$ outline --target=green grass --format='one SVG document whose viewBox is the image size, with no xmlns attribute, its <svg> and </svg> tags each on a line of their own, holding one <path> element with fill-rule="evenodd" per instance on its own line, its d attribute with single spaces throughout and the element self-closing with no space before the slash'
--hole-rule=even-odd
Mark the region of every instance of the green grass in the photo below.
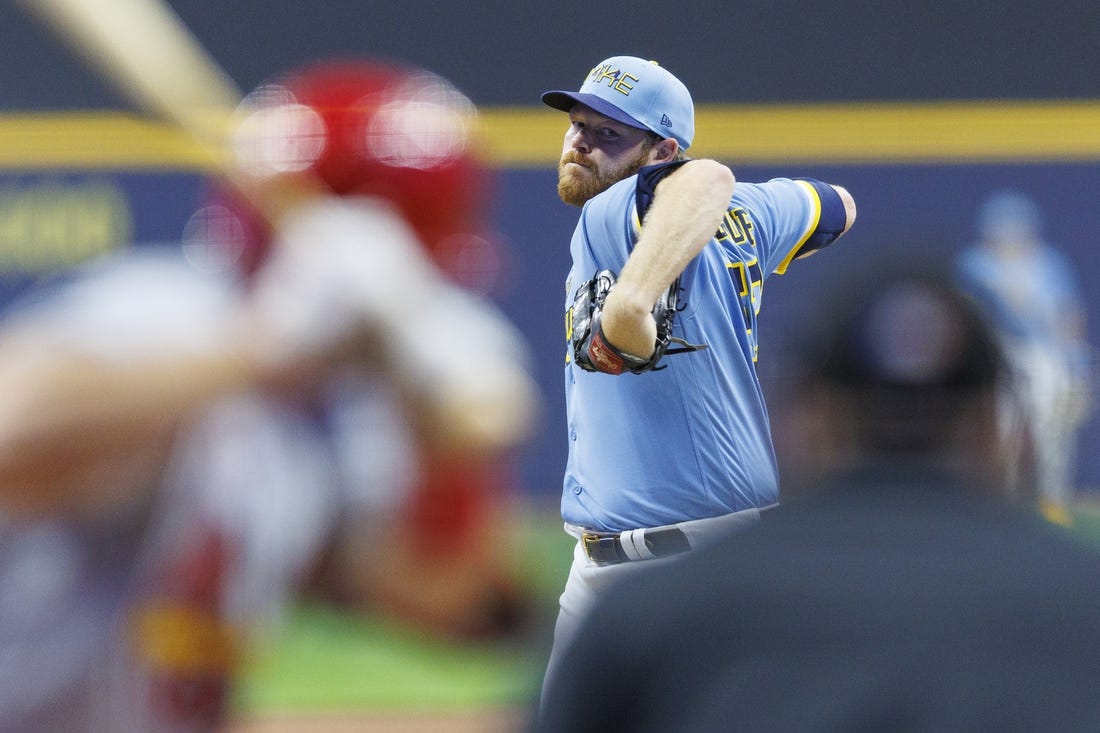
<svg viewBox="0 0 1100 733">
<path fill-rule="evenodd" d="M 488 643 L 446 641 L 426 637 L 396 623 L 371 616 L 340 611 L 324 605 L 305 603 L 294 608 L 275 642 L 250 662 L 238 691 L 237 707 L 245 713 L 356 710 L 456 710 L 530 704 L 536 693 L 550 643 L 550 626 L 571 557 L 572 542 L 553 513 L 536 513 L 526 519 L 526 553 L 523 574 L 544 617 L 525 638 Z M 1100 504 L 1085 504 L 1074 511 L 1074 530 L 1087 542 L 1100 548 Z"/>
<path fill-rule="evenodd" d="M 247 715 L 275 712 L 374 710 L 448 711 L 529 704 L 537 693 L 548 652 L 557 600 L 571 561 L 573 541 L 563 531 L 555 511 L 537 511 L 524 518 L 524 552 L 519 573 L 527 585 L 537 612 L 529 630 L 518 638 L 486 642 L 446 640 L 425 635 L 389 619 L 341 610 L 318 602 L 303 602 L 292 608 L 278 635 L 267 643 L 249 660 L 236 692 L 236 708 Z"/>
<path fill-rule="evenodd" d="M 444 642 L 424 637 L 408 629 L 380 619 L 346 613 L 321 605 L 304 605 L 294 610 L 279 644 L 253 660 L 238 695 L 239 708 L 252 711 L 392 709 L 449 710 L 516 704 L 531 697 L 541 675 L 540 658 L 533 645 Z"/>
<path fill-rule="evenodd" d="M 1079 503 L 1073 511 L 1073 529 L 1085 542 L 1100 548 L 1100 504 L 1093 500 L 1092 501 Z"/>
</svg>

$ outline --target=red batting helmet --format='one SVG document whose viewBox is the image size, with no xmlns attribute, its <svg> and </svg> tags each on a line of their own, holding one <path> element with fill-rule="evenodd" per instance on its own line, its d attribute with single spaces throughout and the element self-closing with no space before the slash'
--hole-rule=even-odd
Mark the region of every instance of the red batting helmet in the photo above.
<svg viewBox="0 0 1100 733">
<path fill-rule="evenodd" d="M 257 88 L 242 102 L 234 147 L 237 163 L 251 176 L 310 176 L 338 195 L 369 195 L 387 198 L 400 210 L 444 269 L 454 270 L 453 261 L 481 248 L 481 259 L 493 247 L 485 232 L 491 175 L 481 161 L 476 111 L 471 101 L 446 80 L 424 69 L 393 62 L 373 60 L 324 61 L 279 77 Z M 220 192 L 213 203 L 224 207 L 223 212 L 239 214 L 233 226 L 248 239 L 266 240 L 267 232 L 257 217 L 233 197 Z M 246 240 L 241 265 L 248 271 L 262 258 Z M 215 224 L 224 232 L 227 224 Z"/>
</svg>

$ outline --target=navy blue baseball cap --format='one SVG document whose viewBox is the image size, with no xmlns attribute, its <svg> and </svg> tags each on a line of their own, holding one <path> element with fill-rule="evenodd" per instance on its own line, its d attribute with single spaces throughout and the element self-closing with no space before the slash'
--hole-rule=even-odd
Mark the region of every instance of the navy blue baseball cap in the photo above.
<svg viewBox="0 0 1100 733">
<path fill-rule="evenodd" d="M 568 112 L 578 101 L 611 119 L 630 126 L 651 131 L 661 137 L 676 139 L 682 149 L 686 149 L 691 145 L 694 135 L 694 105 L 689 92 L 682 82 L 656 62 L 630 56 L 617 56 L 606 59 L 592 69 L 578 91 L 551 90 L 541 94 L 541 100 L 550 107 Z"/>
<path fill-rule="evenodd" d="M 929 395 L 938 392 L 960 393 L 991 388 L 1005 371 L 1004 356 L 997 338 L 976 302 L 964 294 L 941 265 L 929 265 L 923 270 L 904 271 L 900 269 L 877 271 L 875 281 L 850 285 L 850 292 L 842 296 L 832 315 L 823 315 L 817 327 L 821 333 L 820 352 L 814 355 L 815 368 L 823 380 L 852 387 L 871 387 Z"/>
</svg>

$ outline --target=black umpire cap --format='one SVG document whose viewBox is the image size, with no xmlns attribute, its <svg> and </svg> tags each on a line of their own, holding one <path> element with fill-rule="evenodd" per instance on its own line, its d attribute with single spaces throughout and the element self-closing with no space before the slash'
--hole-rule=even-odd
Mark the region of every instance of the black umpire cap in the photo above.
<svg viewBox="0 0 1100 733">
<path fill-rule="evenodd" d="M 925 448 L 940 442 L 946 435 L 945 424 L 964 409 L 975 395 L 990 393 L 1005 381 L 1005 359 L 998 339 L 975 302 L 960 291 L 949 274 L 939 268 L 900 265 L 874 271 L 854 282 L 846 283 L 842 296 L 817 311 L 821 316 L 811 327 L 809 337 L 803 342 L 802 371 L 808 382 L 838 391 L 860 418 L 862 442 L 870 446 L 904 450 Z"/>
</svg>

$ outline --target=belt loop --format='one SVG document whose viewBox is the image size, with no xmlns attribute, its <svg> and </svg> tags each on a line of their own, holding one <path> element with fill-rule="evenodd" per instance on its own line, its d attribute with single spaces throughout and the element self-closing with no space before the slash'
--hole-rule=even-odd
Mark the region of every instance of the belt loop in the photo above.
<svg viewBox="0 0 1100 733">
<path fill-rule="evenodd" d="M 645 541 L 646 529 L 633 529 L 621 533 L 620 537 L 624 553 L 629 559 L 635 561 L 655 558 L 657 556 L 650 550 Z"/>
</svg>

